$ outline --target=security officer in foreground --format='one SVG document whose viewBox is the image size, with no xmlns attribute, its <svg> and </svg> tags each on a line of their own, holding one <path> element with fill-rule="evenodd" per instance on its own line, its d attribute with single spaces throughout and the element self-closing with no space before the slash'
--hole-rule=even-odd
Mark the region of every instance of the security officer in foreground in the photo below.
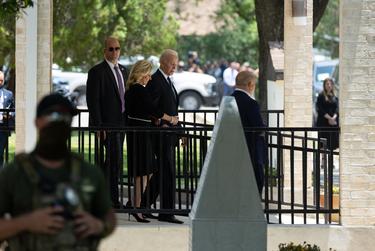
<svg viewBox="0 0 375 251">
<path fill-rule="evenodd" d="M 67 146 L 67 141 L 70 136 L 70 128 L 72 117 L 78 113 L 69 100 L 57 94 L 51 94 L 42 99 L 37 108 L 37 117 L 35 121 L 39 136 L 35 149 L 29 154 L 18 154 L 15 158 L 14 162 L 0 171 L 0 242 L 7 240 L 9 250 L 24 251 L 61 251 L 65 250 L 76 251 L 97 250 L 100 239 L 110 234 L 114 229 L 116 221 L 107 189 L 100 169 L 92 166 L 76 155 L 70 152 Z"/>
</svg>

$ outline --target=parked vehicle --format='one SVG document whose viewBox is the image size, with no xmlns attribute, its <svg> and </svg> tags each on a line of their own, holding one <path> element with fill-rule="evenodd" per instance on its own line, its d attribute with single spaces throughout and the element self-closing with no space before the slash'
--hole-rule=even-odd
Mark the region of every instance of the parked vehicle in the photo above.
<svg viewBox="0 0 375 251">
<path fill-rule="evenodd" d="M 215 106 L 219 104 L 219 96 L 217 84 L 215 78 L 207 74 L 182 71 L 180 72 L 175 72 L 172 78 L 174 85 L 179 96 L 179 104 L 181 108 L 191 110 L 199 109 L 202 105 L 209 106 Z M 52 71 L 52 76 L 55 87 L 53 87 L 61 92 L 65 90 L 65 93 L 68 86 L 69 96 L 76 105 L 82 106 L 86 106 L 86 89 L 87 73 L 73 72 L 67 72 L 63 71 L 55 64 Z M 135 56 L 131 57 L 126 57 L 120 58 L 119 62 L 129 68 L 137 61 L 145 57 L 140 56 Z M 159 67 L 159 58 L 152 56 L 147 59 L 154 65 L 154 71 Z"/>
<path fill-rule="evenodd" d="M 87 73 L 74 72 L 70 72 L 62 71 L 58 66 L 54 64 L 52 70 L 52 75 L 53 89 L 59 92 L 64 92 L 64 96 L 65 95 L 69 96 L 74 103 L 79 106 L 86 106 L 86 89 Z"/>
<path fill-rule="evenodd" d="M 176 90 L 179 95 L 179 106 L 184 109 L 192 110 L 199 109 L 201 105 L 210 106 L 214 106 L 218 105 L 219 101 L 219 95 L 216 80 L 213 76 L 206 74 L 190 72 L 184 71 L 174 73 L 173 78 L 174 85 Z"/>
<path fill-rule="evenodd" d="M 202 105 L 209 106 L 215 106 L 219 104 L 220 99 L 218 91 L 218 87 L 216 79 L 210 75 L 201 73 L 197 73 L 184 71 L 178 71 L 173 74 L 172 79 L 176 90 L 179 95 L 179 106 L 184 109 L 190 110 L 194 110 L 199 109 Z M 144 57 L 140 55 L 129 57 L 121 57 L 119 61 L 122 64 L 130 68 L 136 61 L 144 59 Z M 153 71 L 156 71 L 159 66 L 159 58 L 155 56 L 151 56 L 146 59 L 153 64 Z"/>
</svg>

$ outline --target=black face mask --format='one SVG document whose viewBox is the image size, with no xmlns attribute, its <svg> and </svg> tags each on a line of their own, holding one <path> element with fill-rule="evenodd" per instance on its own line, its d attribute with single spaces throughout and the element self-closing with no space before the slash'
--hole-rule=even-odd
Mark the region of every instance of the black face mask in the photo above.
<svg viewBox="0 0 375 251">
<path fill-rule="evenodd" d="M 69 152 L 67 145 L 67 141 L 70 136 L 70 125 L 64 122 L 60 121 L 58 122 L 52 122 L 44 128 L 40 130 L 39 139 L 35 149 L 35 153 L 39 156 L 45 159 L 50 160 L 59 160 L 63 159 L 68 156 Z"/>
</svg>

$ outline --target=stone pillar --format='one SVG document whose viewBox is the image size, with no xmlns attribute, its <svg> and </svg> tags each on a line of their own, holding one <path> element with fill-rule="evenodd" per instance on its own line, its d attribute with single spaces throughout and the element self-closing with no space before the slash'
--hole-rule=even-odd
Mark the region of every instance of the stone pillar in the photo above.
<svg viewBox="0 0 375 251">
<path fill-rule="evenodd" d="M 36 141 L 36 132 L 34 124 L 36 105 L 38 100 L 42 96 L 50 92 L 51 88 L 52 40 L 52 1 L 48 0 L 38 0 L 33 8 L 27 8 L 24 13 L 16 22 L 16 152 L 29 151 L 33 149 Z"/>
<path fill-rule="evenodd" d="M 340 141 L 340 188 L 341 210 L 341 221 L 343 225 L 359 226 L 357 225 L 370 226 L 375 225 L 375 103 L 374 99 L 375 95 L 375 24 L 374 20 L 375 12 L 375 2 L 371 0 L 341 0 L 340 6 L 340 117 L 341 136 Z"/>
<path fill-rule="evenodd" d="M 311 127 L 312 123 L 312 59 L 313 61 L 312 46 L 313 39 L 312 34 L 312 12 L 313 0 L 307 0 L 307 24 L 305 25 L 298 26 L 293 23 L 292 12 L 292 1 L 284 1 L 284 62 L 285 67 L 284 72 L 284 90 L 285 95 L 284 100 L 285 120 L 285 127 Z"/>
<path fill-rule="evenodd" d="M 312 16 L 313 0 L 307 0 L 307 21 L 306 25 L 295 25 L 293 21 L 292 12 L 292 1 L 284 1 L 284 91 L 284 123 L 285 127 L 312 127 L 312 63 L 313 59 L 312 46 L 313 40 L 312 23 L 313 21 Z M 295 188 L 302 188 L 302 155 L 299 154 L 295 156 L 295 169 L 294 173 L 295 179 Z M 284 182 L 285 186 L 290 186 L 290 164 L 289 151 L 285 151 L 284 154 Z M 312 167 L 308 165 L 308 186 L 311 186 L 311 175 Z M 311 163 L 312 156 L 308 155 L 308 163 Z M 295 135 L 304 136 L 303 133 Z M 288 145 L 288 140 L 284 141 Z"/>
</svg>

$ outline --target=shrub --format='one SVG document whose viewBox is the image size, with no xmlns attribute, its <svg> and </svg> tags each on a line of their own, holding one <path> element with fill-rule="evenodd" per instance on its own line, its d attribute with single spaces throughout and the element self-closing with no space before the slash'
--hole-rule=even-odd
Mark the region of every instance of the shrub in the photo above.
<svg viewBox="0 0 375 251">
<path fill-rule="evenodd" d="M 307 244 L 305 241 L 303 244 L 300 244 L 296 245 L 292 242 L 288 244 L 284 243 L 279 244 L 279 251 L 320 251 L 321 249 L 317 246 L 314 243 L 313 247 L 311 244 Z"/>
</svg>

